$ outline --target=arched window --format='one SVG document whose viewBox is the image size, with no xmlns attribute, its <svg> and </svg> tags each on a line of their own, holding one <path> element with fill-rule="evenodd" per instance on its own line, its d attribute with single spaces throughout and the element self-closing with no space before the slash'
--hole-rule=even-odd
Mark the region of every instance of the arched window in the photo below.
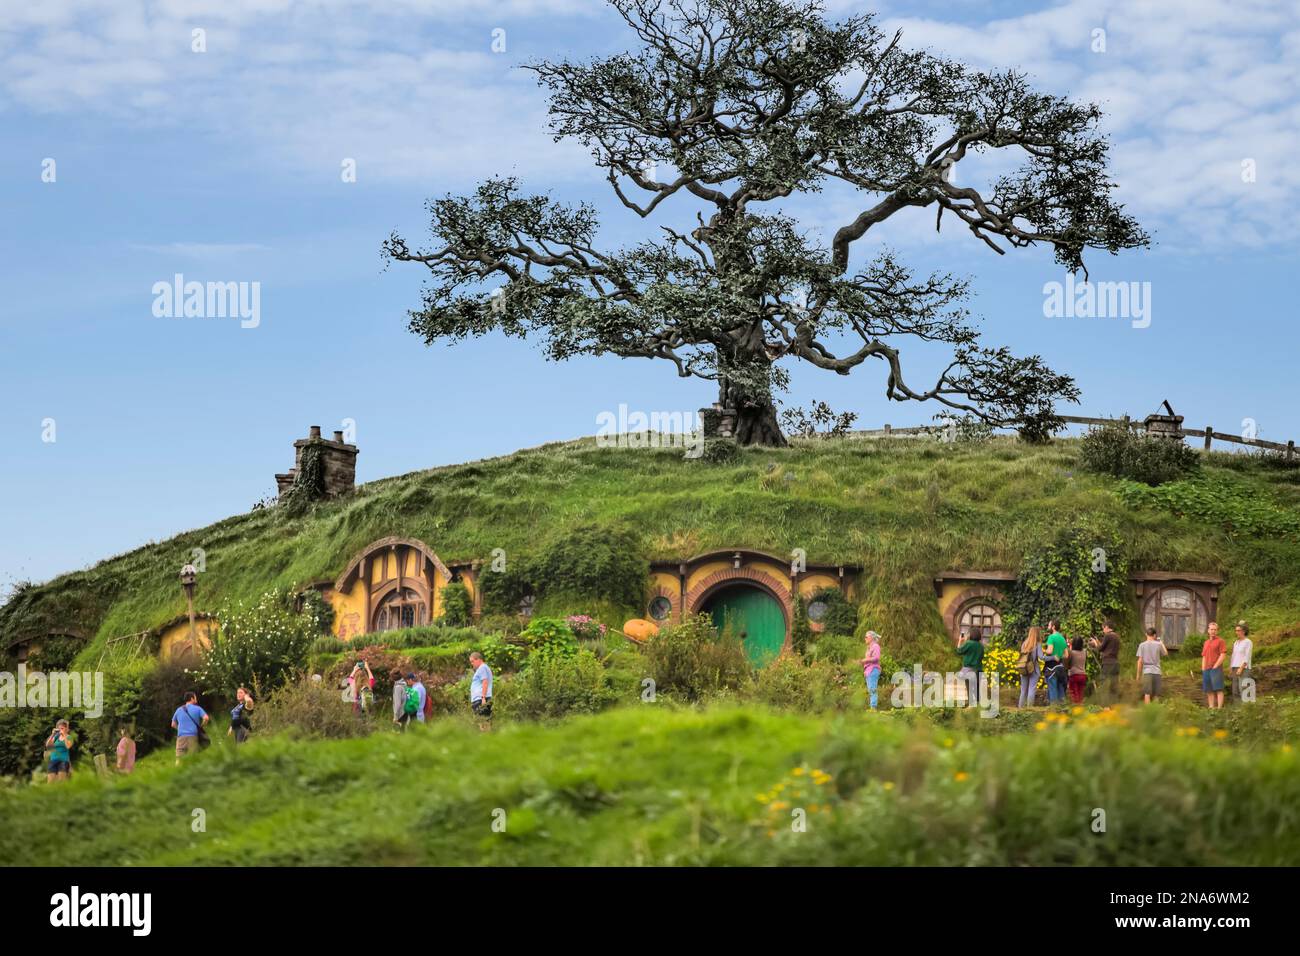
<svg viewBox="0 0 1300 956">
<path fill-rule="evenodd" d="M 1169 585 L 1158 589 L 1147 598 L 1144 608 L 1144 627 L 1155 627 L 1159 636 L 1170 647 L 1180 647 L 1189 633 L 1205 633 L 1208 627 L 1209 616 L 1205 603 L 1195 592 L 1185 586 Z"/>
<path fill-rule="evenodd" d="M 964 607 L 958 618 L 958 632 L 973 635 L 978 633 L 982 640 L 986 641 L 990 638 L 1001 633 L 1002 627 L 1002 620 L 998 609 L 989 603 L 977 602 Z"/>
<path fill-rule="evenodd" d="M 422 597 L 414 590 L 407 588 L 399 591 L 395 590 L 381 601 L 375 612 L 373 631 L 388 631 L 416 627 L 428 622 L 428 608 Z"/>
</svg>

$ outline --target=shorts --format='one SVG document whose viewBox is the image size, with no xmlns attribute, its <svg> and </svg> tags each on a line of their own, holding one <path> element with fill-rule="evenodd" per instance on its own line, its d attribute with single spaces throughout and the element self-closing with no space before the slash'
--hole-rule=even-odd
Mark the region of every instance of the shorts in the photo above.
<svg viewBox="0 0 1300 956">
<path fill-rule="evenodd" d="M 490 698 L 485 701 L 481 699 L 477 700 L 471 702 L 471 708 L 476 715 L 486 718 L 491 718 L 492 714 L 492 701 Z"/>
<path fill-rule="evenodd" d="M 53 774 L 70 771 L 70 760 L 57 760 L 51 759 L 48 766 L 48 773 Z"/>
<path fill-rule="evenodd" d="M 1220 692 L 1224 691 L 1224 677 L 1222 667 L 1202 670 L 1202 690 L 1207 693 Z"/>
<path fill-rule="evenodd" d="M 194 735 L 177 737 L 175 751 L 177 758 L 198 750 L 198 737 Z"/>
<path fill-rule="evenodd" d="M 1158 697 L 1161 691 L 1161 681 L 1162 675 L 1158 673 L 1143 673 L 1141 680 L 1143 694 L 1147 696 Z"/>
</svg>

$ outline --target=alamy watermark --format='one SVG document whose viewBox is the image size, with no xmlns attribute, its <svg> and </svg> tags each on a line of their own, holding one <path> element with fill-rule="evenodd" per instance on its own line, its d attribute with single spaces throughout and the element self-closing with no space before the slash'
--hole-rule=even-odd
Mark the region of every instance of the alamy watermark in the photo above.
<svg viewBox="0 0 1300 956">
<path fill-rule="evenodd" d="M 1133 328 L 1148 328 L 1151 322 L 1152 296 L 1152 282 L 1108 282 L 1076 281 L 1073 273 L 1067 273 L 1064 282 L 1050 281 L 1043 285 L 1043 315 L 1048 318 L 1097 318 L 1130 319 Z"/>
<path fill-rule="evenodd" d="M 627 404 L 619 404 L 617 413 L 603 410 L 596 417 L 597 430 L 596 439 L 597 447 L 642 448 L 685 448 L 684 457 L 689 459 L 700 458 L 704 449 L 704 432 L 698 413 L 692 412 L 629 411 Z"/>
<path fill-rule="evenodd" d="M 945 672 L 923 671 L 920 664 L 915 664 L 912 672 L 898 671 L 890 678 L 894 686 L 890 699 L 893 708 L 903 708 L 977 706 L 983 719 L 996 717 L 999 711 L 999 682 L 996 674 L 988 672 Z"/>
<path fill-rule="evenodd" d="M 176 273 L 172 282 L 160 281 L 154 283 L 151 290 L 153 295 L 152 315 L 159 318 L 239 318 L 241 328 L 257 328 L 260 324 L 260 281 L 212 281 L 206 282 L 186 281 L 182 273 Z"/>
<path fill-rule="evenodd" d="M 81 709 L 87 719 L 102 717 L 104 697 L 104 672 L 52 672 L 48 675 L 40 671 L 28 671 L 25 664 L 19 663 L 16 673 L 0 672 L 0 708 L 32 708 Z"/>
</svg>

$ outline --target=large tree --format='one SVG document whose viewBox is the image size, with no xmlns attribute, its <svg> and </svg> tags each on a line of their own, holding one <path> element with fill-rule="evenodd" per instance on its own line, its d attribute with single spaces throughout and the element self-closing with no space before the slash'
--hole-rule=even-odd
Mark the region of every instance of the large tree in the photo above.
<svg viewBox="0 0 1300 956">
<path fill-rule="evenodd" d="M 879 29 L 870 14 L 827 23 L 817 0 L 609 0 L 642 43 L 639 50 L 587 62 L 546 60 L 528 65 L 548 92 L 552 132 L 587 145 L 621 204 L 645 219 L 687 202 L 686 227 L 663 225 L 656 239 L 621 249 L 600 249 L 596 211 L 521 192 L 515 179 L 488 179 L 471 195 L 430 200 L 432 246 L 416 252 L 396 233 L 383 246 L 391 260 L 422 263 L 432 275 L 409 327 L 429 343 L 497 331 L 540 338 L 550 358 L 607 354 L 667 360 L 681 374 L 717 381 L 721 405 L 738 409 L 737 439 L 744 444 L 784 444 L 772 399 L 789 377 L 779 360 L 790 357 L 845 376 L 870 357 L 886 365 L 886 395 L 893 401 L 933 401 L 1039 437 L 1056 425 L 1055 403 L 1079 397 L 1073 380 L 1048 368 L 1041 358 L 983 346 L 962 305 L 968 282 L 949 274 L 917 275 L 891 251 L 854 255 L 854 244 L 894 215 L 932 207 L 936 229 L 947 216 L 997 252 L 1046 242 L 1064 268 L 1082 270 L 1085 248 L 1116 251 L 1148 244 L 1143 230 L 1113 201 L 1098 107 L 1035 91 L 1017 72 L 984 72 L 905 46 Z M 857 198 L 861 211 L 838 227 L 828 245 L 814 241 L 774 204 L 833 184 Z M 899 347 L 907 338 L 947 344 L 952 360 L 930 387 L 912 388 L 904 379 Z M 963 184 L 954 170 L 973 152 L 1011 157 L 982 189 Z"/>
</svg>

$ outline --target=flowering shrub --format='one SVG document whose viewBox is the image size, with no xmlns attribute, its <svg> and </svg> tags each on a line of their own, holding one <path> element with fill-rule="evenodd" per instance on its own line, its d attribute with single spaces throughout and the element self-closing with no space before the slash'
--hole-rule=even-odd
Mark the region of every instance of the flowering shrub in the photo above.
<svg viewBox="0 0 1300 956">
<path fill-rule="evenodd" d="M 800 819 L 799 811 L 803 811 L 802 820 L 833 815 L 839 801 L 835 788 L 831 786 L 833 776 L 821 769 L 802 765 L 792 769 L 787 777 L 777 783 L 769 790 L 756 795 L 756 801 L 764 807 L 762 815 L 756 823 L 763 828 L 770 839 L 782 831 L 795 832 L 794 826 Z"/>
<path fill-rule="evenodd" d="M 587 615 L 573 615 L 566 618 L 567 623 L 575 636 L 578 640 L 596 640 L 604 638 L 607 630 L 606 625 L 597 622 Z"/>
<path fill-rule="evenodd" d="M 251 607 L 243 602 L 223 605 L 217 613 L 218 627 L 212 638 L 211 646 L 202 653 L 199 665 L 191 672 L 201 689 L 232 697 L 237 686 L 258 683 L 267 690 L 281 686 L 296 672 L 304 667 L 310 646 L 318 635 L 315 620 L 309 616 L 296 614 L 291 610 L 292 600 L 284 591 L 266 591 Z"/>
</svg>

